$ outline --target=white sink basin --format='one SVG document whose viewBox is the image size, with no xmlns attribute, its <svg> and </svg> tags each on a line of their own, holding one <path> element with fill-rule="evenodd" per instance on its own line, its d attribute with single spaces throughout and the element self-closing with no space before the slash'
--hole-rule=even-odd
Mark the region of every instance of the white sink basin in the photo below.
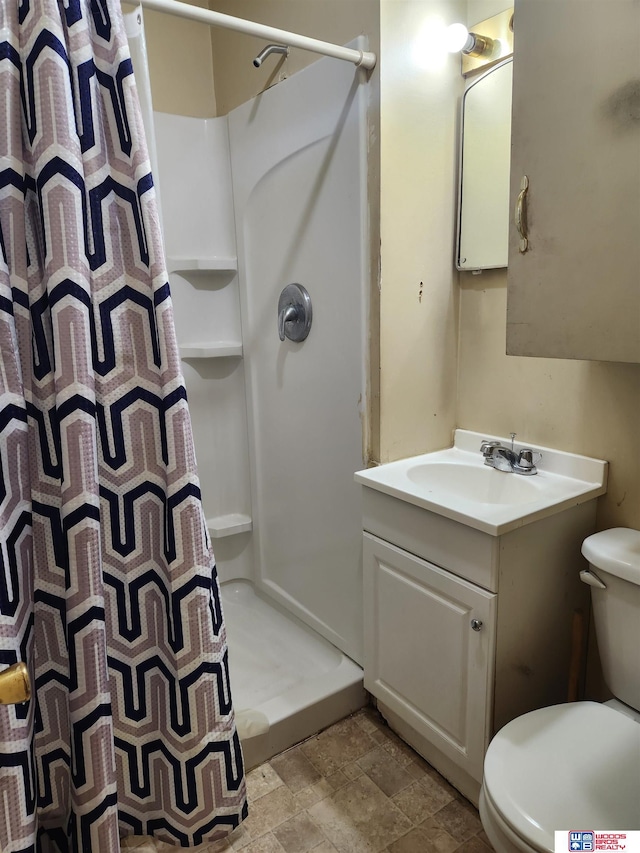
<svg viewBox="0 0 640 853">
<path fill-rule="evenodd" d="M 541 488 L 541 481 L 535 480 L 536 476 L 508 475 L 484 465 L 480 467 L 462 462 L 422 461 L 407 468 L 406 474 L 410 481 L 430 493 L 438 492 L 469 501 L 493 504 L 516 504 L 529 502 L 540 498 Z"/>
<path fill-rule="evenodd" d="M 498 440 L 509 447 L 510 440 L 464 430 L 456 430 L 454 447 L 356 472 L 355 479 L 361 484 L 494 535 L 500 535 L 518 527 L 606 493 L 607 462 L 534 445 L 515 444 L 516 451 L 526 446 L 542 454 L 537 473 L 529 476 L 499 471 L 485 465 L 479 446 L 483 439 Z"/>
</svg>

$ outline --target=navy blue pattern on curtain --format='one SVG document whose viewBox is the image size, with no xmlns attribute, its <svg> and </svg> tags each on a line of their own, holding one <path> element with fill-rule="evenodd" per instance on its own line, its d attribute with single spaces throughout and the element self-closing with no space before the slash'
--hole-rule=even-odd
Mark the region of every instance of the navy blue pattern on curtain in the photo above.
<svg viewBox="0 0 640 853">
<path fill-rule="evenodd" d="M 149 835 L 186 847 L 223 837 L 247 815 L 243 764 L 230 695 L 226 638 L 217 578 L 202 513 L 188 409 L 178 353 L 152 179 L 122 17 L 118 0 L 0 0 L 0 669 L 22 659 L 28 664 L 35 695 L 26 705 L 0 706 L 0 850 L 117 853 L 122 835 Z"/>
</svg>

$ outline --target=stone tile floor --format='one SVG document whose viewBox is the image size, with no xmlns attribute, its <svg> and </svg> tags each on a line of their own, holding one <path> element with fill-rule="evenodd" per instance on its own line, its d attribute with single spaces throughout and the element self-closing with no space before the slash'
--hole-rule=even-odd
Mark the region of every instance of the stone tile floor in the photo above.
<svg viewBox="0 0 640 853">
<path fill-rule="evenodd" d="M 221 853 L 241 850 L 245 853 L 438 853 L 490 853 L 491 847 L 483 831 L 476 809 L 455 790 L 432 768 L 389 729 L 375 710 L 368 707 L 247 773 L 247 783 L 250 814 L 246 821 L 224 840 L 194 848 L 200 853 Z M 167 845 L 140 838 L 124 840 L 123 849 L 135 848 L 140 853 L 175 850 Z"/>
</svg>

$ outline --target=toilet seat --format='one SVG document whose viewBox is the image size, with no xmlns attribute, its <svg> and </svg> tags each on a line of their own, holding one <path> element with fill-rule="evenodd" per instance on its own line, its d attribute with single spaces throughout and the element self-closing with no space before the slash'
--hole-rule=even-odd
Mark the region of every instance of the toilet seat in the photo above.
<svg viewBox="0 0 640 853">
<path fill-rule="evenodd" d="M 488 793 L 483 784 L 479 797 L 479 810 L 484 830 L 496 853 L 535 853 L 549 853 L 548 849 L 542 850 L 533 846 L 514 831 L 504 820 L 496 807 L 491 801 Z"/>
<path fill-rule="evenodd" d="M 491 741 L 485 759 L 483 787 L 490 808 L 515 836 L 523 840 L 522 849 L 554 851 L 554 830 L 570 829 L 632 830 L 640 827 L 640 724 L 607 706 L 590 702 L 580 702 L 545 708 L 525 714 L 506 725 Z"/>
</svg>

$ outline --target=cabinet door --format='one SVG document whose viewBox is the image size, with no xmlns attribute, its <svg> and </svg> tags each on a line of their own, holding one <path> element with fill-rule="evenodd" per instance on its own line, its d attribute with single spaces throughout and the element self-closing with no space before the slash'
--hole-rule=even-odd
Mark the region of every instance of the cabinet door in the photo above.
<svg viewBox="0 0 640 853">
<path fill-rule="evenodd" d="M 481 780 L 484 755 L 488 741 L 495 637 L 495 595 L 375 537 L 364 533 L 365 639 L 364 686 L 443 753 L 477 780 Z M 482 621 L 481 631 L 472 630 L 471 623 L 474 619 Z"/>
<path fill-rule="evenodd" d="M 640 362 L 640 4 L 634 0 L 618 0 L 609 3 L 590 0 L 515 0 L 511 185 L 512 214 L 524 174 L 528 177 L 527 208 L 529 247 L 525 253 L 519 252 L 519 238 L 513 220 L 510 231 L 508 282 L 507 354 L 634 362 Z"/>
</svg>

